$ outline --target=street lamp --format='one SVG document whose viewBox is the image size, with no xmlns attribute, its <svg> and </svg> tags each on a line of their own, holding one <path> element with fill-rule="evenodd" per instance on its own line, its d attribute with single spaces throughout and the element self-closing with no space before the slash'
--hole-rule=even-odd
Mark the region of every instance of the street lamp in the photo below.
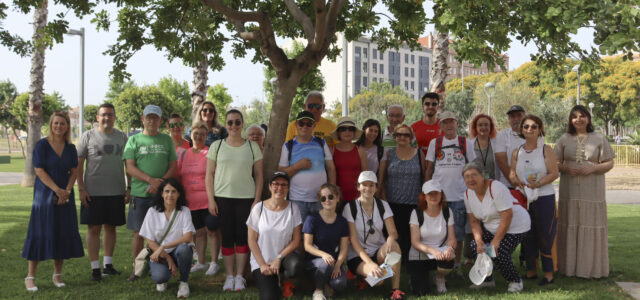
<svg viewBox="0 0 640 300">
<path fill-rule="evenodd" d="M 590 113 L 593 117 L 593 111 L 592 111 L 595 105 L 593 102 L 590 102 L 588 105 L 590 109 Z"/>
<path fill-rule="evenodd" d="M 69 29 L 66 34 L 71 35 L 79 35 L 81 39 L 80 52 L 81 52 L 80 75 L 81 73 L 80 86 L 80 98 L 79 129 L 79 133 L 78 138 L 82 137 L 84 126 L 84 76 L 85 46 L 85 31 L 84 27 L 81 27 L 80 30 Z"/>
<path fill-rule="evenodd" d="M 572 69 L 572 71 L 577 73 L 577 100 L 576 104 L 580 105 L 580 75 L 579 71 L 581 64 L 576 64 Z"/>
<path fill-rule="evenodd" d="M 488 98 L 488 115 L 491 115 L 491 99 L 495 92 L 495 83 L 491 82 L 489 82 L 484 85 L 484 91 Z"/>
</svg>

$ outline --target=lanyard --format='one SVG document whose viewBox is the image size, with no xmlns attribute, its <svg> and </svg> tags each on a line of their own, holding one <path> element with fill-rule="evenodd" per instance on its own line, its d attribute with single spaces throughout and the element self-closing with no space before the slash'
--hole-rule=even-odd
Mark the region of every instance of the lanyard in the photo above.
<svg viewBox="0 0 640 300">
<path fill-rule="evenodd" d="M 362 206 L 361 201 L 358 201 L 359 204 L 361 212 L 361 217 L 363 225 L 363 231 L 364 241 L 363 243 L 365 244 L 364 246 L 366 250 L 366 243 L 366 242 L 368 238 L 370 230 L 366 230 L 366 224 L 364 218 L 365 218 L 365 214 L 363 209 Z M 372 229 L 373 221 L 373 217 L 368 221 L 371 221 L 371 227 Z M 374 209 L 372 211 L 372 216 L 375 210 L 375 202 L 372 204 L 374 205 Z"/>
<path fill-rule="evenodd" d="M 483 152 L 479 143 L 478 139 L 476 139 L 476 143 L 477 147 L 480 152 L 483 164 L 483 168 L 487 167 L 486 166 L 487 159 L 488 157 L 489 149 L 491 149 L 491 142 L 489 139 L 487 150 L 486 148 L 486 153 L 483 153 Z"/>
</svg>

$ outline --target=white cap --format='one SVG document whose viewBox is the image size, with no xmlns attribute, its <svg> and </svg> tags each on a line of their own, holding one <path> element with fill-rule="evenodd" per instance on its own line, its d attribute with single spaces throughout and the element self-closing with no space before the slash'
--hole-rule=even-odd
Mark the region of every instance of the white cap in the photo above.
<svg viewBox="0 0 640 300">
<path fill-rule="evenodd" d="M 433 179 L 424 183 L 422 187 L 422 192 L 425 194 L 427 194 L 433 191 L 435 191 L 442 192 L 442 188 L 439 182 L 440 181 L 434 180 Z"/>
<path fill-rule="evenodd" d="M 366 181 L 370 181 L 376 183 L 377 183 L 377 178 L 374 172 L 370 171 L 365 171 L 361 172 L 358 178 L 358 182 L 359 184 Z"/>
<path fill-rule="evenodd" d="M 143 115 L 144 116 L 146 116 L 150 114 L 154 114 L 158 116 L 158 117 L 162 117 L 162 111 L 160 107 L 155 105 L 148 105 L 144 108 Z"/>
</svg>

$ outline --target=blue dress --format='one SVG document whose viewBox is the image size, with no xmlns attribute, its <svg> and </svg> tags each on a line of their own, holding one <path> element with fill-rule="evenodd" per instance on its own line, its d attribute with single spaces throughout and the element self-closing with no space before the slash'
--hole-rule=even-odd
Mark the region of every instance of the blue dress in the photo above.
<svg viewBox="0 0 640 300">
<path fill-rule="evenodd" d="M 27 235 L 21 256 L 29 260 L 40 261 L 50 259 L 65 259 L 84 256 L 83 245 L 79 234 L 76 208 L 73 190 L 68 201 L 65 205 L 55 205 L 53 198 L 55 193 L 40 180 L 37 176 L 34 185 L 34 198 Z M 71 174 L 70 170 L 78 165 L 77 151 L 74 145 L 69 143 L 65 144 L 62 156 L 58 156 L 45 137 L 36 143 L 32 159 L 34 168 L 42 168 L 60 188 L 66 188 Z"/>
</svg>

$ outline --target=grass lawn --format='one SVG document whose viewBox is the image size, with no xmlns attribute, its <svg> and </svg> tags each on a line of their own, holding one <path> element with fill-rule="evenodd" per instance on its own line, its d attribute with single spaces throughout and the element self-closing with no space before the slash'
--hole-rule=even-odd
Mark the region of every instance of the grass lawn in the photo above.
<svg viewBox="0 0 640 300">
<path fill-rule="evenodd" d="M 11 156 L 11 160 L 10 164 L 0 164 L 0 172 L 23 172 L 24 170 L 24 166 L 25 160 L 22 156 L 21 154 L 12 153 L 10 156 Z M 0 156 L 6 156 L 10 155 L 7 153 L 3 153 L 5 154 L 0 154 Z"/>
<path fill-rule="evenodd" d="M 60 289 L 55 288 L 51 282 L 53 266 L 52 261 L 46 261 L 40 264 L 36 281 L 40 290 L 34 295 L 25 291 L 23 280 L 27 271 L 27 262 L 20 256 L 27 229 L 32 201 L 32 189 L 22 188 L 17 185 L 0 186 L 0 266 L 0 282 L 5 282 L 0 287 L 0 299 L 147 299 L 151 297 L 158 299 L 172 299 L 176 297 L 177 283 L 171 279 L 168 291 L 164 293 L 157 293 L 150 277 L 143 278 L 133 283 L 124 282 L 131 270 L 130 263 L 130 251 L 131 233 L 123 227 L 118 228 L 118 238 L 114 260 L 115 267 L 124 273 L 119 276 L 106 278 L 100 283 L 90 282 L 90 269 L 87 257 L 65 261 L 63 277 L 68 286 Z M 557 276 L 555 284 L 541 288 L 533 281 L 526 281 L 524 291 L 516 295 L 506 293 L 506 284 L 500 274 L 496 275 L 497 287 L 486 291 L 472 291 L 466 287 L 471 283 L 458 279 L 448 279 L 449 293 L 440 296 L 428 295 L 429 299 L 573 299 L 632 299 L 616 285 L 614 281 L 640 281 L 640 262 L 635 260 L 640 246 L 640 232 L 636 230 L 640 225 L 640 205 L 609 205 L 609 221 L 611 273 L 609 279 L 587 280 Z M 192 276 L 190 282 L 192 298 L 223 299 L 258 299 L 257 291 L 252 284 L 245 293 L 220 293 L 225 276 L 206 277 L 202 271 Z M 383 286 L 360 291 L 351 286 L 341 299 L 379 299 L 387 295 L 389 288 L 389 281 Z M 409 276 L 403 273 L 402 285 L 403 291 L 408 292 Z M 295 299 L 311 299 L 311 294 L 297 291 Z M 84 241 L 87 226 L 80 226 L 80 233 Z"/>
</svg>

